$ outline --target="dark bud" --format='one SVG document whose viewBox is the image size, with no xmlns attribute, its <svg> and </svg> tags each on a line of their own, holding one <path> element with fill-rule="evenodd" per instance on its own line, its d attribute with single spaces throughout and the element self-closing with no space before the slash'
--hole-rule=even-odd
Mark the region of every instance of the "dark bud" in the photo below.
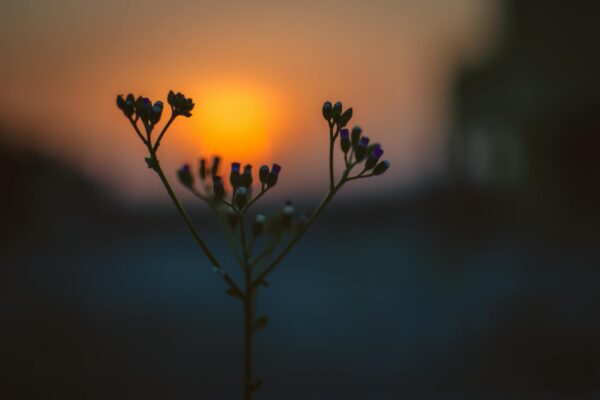
<svg viewBox="0 0 600 400">
<path fill-rule="evenodd" d="M 214 197 L 217 199 L 221 199 L 225 196 L 225 192 L 222 178 L 219 176 L 213 176 L 213 187 Z"/>
<path fill-rule="evenodd" d="M 213 177 L 217 175 L 218 173 L 219 168 L 221 159 L 217 156 L 216 156 L 214 157 L 213 158 L 213 162 L 211 170 L 211 173 Z"/>
<path fill-rule="evenodd" d="M 190 167 L 189 164 L 185 164 L 177 171 L 178 177 L 181 183 L 188 188 L 192 186 L 193 182 L 193 176 L 190 171 Z"/>
<path fill-rule="evenodd" d="M 238 222 L 238 215 L 235 211 L 230 208 L 228 208 L 226 214 L 227 221 L 229 225 L 232 229 L 236 227 Z"/>
<path fill-rule="evenodd" d="M 356 149 L 357 146 L 361 137 L 362 131 L 362 130 L 359 126 L 355 126 L 352 130 L 351 135 L 351 143 L 353 148 Z"/>
<path fill-rule="evenodd" d="M 287 200 L 282 210 L 282 227 L 285 229 L 291 227 L 293 219 L 294 211 L 294 207 L 291 202 L 292 201 Z"/>
<path fill-rule="evenodd" d="M 384 173 L 389 168 L 390 164 L 391 163 L 387 160 L 386 160 L 379 162 L 375 167 L 372 174 L 376 175 L 380 175 Z"/>
<path fill-rule="evenodd" d="M 150 113 L 150 120 L 152 124 L 154 124 L 158 123 L 161 117 L 163 109 L 163 102 L 161 101 L 156 101 L 153 106 Z"/>
<path fill-rule="evenodd" d="M 377 145 L 370 146 L 367 152 L 368 156 L 367 160 L 365 164 L 365 169 L 368 170 L 372 169 L 377 163 L 384 152 L 380 145 L 376 144 Z"/>
<path fill-rule="evenodd" d="M 326 101 L 323 106 L 322 110 L 323 116 L 328 122 L 330 121 L 332 117 L 333 111 L 332 103 L 330 101 Z"/>
<path fill-rule="evenodd" d="M 340 142 L 341 148 L 344 153 L 347 153 L 351 147 L 351 144 L 349 136 L 349 130 L 346 128 L 344 128 L 340 130 Z"/>
<path fill-rule="evenodd" d="M 262 214 L 258 214 L 256 217 L 252 227 L 252 234 L 257 237 L 258 236 L 264 232 L 266 221 L 266 216 Z"/>
<path fill-rule="evenodd" d="M 240 186 L 241 181 L 240 170 L 240 163 L 236 162 L 235 162 L 231 164 L 231 166 L 230 183 L 233 188 Z"/>
<path fill-rule="evenodd" d="M 134 110 L 136 115 L 146 124 L 149 122 L 152 105 L 149 99 L 141 96 L 137 98 L 137 99 L 134 105 Z"/>
<path fill-rule="evenodd" d="M 268 187 L 272 187 L 277 183 L 278 177 L 279 174 L 281 170 L 281 166 L 278 164 L 273 164 L 270 172 L 268 176 L 267 183 Z"/>
<path fill-rule="evenodd" d="M 167 97 L 170 106 L 174 115 L 181 115 L 187 117 L 191 117 L 191 112 L 195 105 L 191 98 L 186 98 L 183 94 L 179 92 L 176 94 L 172 91 L 170 91 Z"/>
<path fill-rule="evenodd" d="M 361 137 L 357 146 L 355 150 L 355 156 L 357 161 L 362 161 L 366 155 L 370 139 L 367 137 Z"/>
<path fill-rule="evenodd" d="M 134 106 L 135 100 L 132 94 L 128 94 L 126 99 L 121 95 L 117 96 L 117 105 L 119 109 L 123 111 L 124 115 L 128 118 L 131 118 L 134 112 Z"/>
<path fill-rule="evenodd" d="M 133 116 L 135 105 L 135 99 L 134 95 L 130 93 L 131 94 L 128 94 L 125 100 L 124 110 L 123 110 L 125 114 L 129 117 Z"/>
<path fill-rule="evenodd" d="M 335 123 L 337 123 L 342 113 L 342 103 L 338 101 L 338 102 L 335 103 L 332 109 L 332 118 Z"/>
<path fill-rule="evenodd" d="M 342 128 L 346 126 L 351 119 L 353 114 L 353 110 L 354 109 L 350 108 L 341 114 L 341 115 L 338 120 L 337 124 L 339 128 Z"/>
<path fill-rule="evenodd" d="M 203 181 L 206 177 L 206 169 L 207 171 L 206 164 L 206 159 L 202 158 L 200 159 L 199 174 L 200 177 Z"/>
<path fill-rule="evenodd" d="M 241 186 L 248 188 L 252 185 L 253 180 L 252 175 L 252 166 L 248 164 L 244 168 L 244 172 L 242 177 L 241 178 Z"/>
<path fill-rule="evenodd" d="M 269 167 L 266 165 L 262 165 L 259 170 L 259 179 L 262 184 L 267 184 L 268 179 L 269 175 Z"/>
<path fill-rule="evenodd" d="M 235 198 L 236 205 L 240 210 L 243 209 L 247 202 L 248 198 L 248 190 L 246 187 L 242 186 L 237 189 L 236 193 Z"/>
</svg>

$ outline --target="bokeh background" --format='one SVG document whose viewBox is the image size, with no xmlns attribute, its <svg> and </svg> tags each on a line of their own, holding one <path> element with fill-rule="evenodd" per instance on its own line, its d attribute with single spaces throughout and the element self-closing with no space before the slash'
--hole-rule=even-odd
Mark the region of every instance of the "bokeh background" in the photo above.
<svg viewBox="0 0 600 400">
<path fill-rule="evenodd" d="M 600 3 L 589 1 L 494 0 L 241 2 L 27 0 L 3 4 L 0 20 L 0 395 L 13 399 L 181 399 L 186 398 L 231 399 L 241 397 L 241 306 L 224 295 L 224 287 L 191 239 L 155 176 L 145 167 L 143 148 L 114 104 L 116 94 L 131 92 L 159 99 L 173 88 L 196 99 L 194 117 L 178 121 L 161 146 L 164 169 L 172 175 L 181 163 L 220 153 L 226 162 L 283 163 L 281 182 L 258 209 L 275 209 L 292 197 L 298 210 L 309 214 L 326 188 L 327 129 L 319 111 L 324 100 L 341 101 L 354 108 L 354 119 L 372 139 L 381 143 L 393 167 L 382 177 L 356 182 L 342 192 L 271 279 L 271 287 L 261 292 L 260 311 L 271 316 L 270 326 L 256 337 L 256 372 L 265 382 L 256 399 L 596 399 L 600 396 L 599 243 L 600 53 L 598 49 Z M 215 252 L 236 270 L 225 241 L 207 210 L 175 184 Z"/>
</svg>

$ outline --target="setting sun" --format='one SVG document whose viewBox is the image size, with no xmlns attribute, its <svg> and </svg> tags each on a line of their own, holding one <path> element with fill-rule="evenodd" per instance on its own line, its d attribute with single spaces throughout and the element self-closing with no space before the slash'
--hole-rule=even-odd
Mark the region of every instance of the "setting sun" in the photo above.
<svg viewBox="0 0 600 400">
<path fill-rule="evenodd" d="M 194 128 L 198 143 L 204 154 L 219 154 L 226 160 L 230 161 L 237 160 L 243 163 L 247 162 L 254 163 L 266 161 L 270 158 L 273 144 L 273 138 L 277 129 L 278 114 L 279 108 L 269 92 L 253 87 L 216 85 L 214 89 L 202 90 L 202 96 L 198 99 Z"/>
</svg>

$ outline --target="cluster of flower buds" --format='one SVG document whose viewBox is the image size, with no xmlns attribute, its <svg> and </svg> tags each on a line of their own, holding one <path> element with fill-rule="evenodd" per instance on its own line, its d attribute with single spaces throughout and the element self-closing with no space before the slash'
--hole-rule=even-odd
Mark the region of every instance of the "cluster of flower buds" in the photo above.
<svg viewBox="0 0 600 400">
<path fill-rule="evenodd" d="M 268 165 L 261 165 L 259 172 L 259 179 L 262 185 L 266 186 L 266 187 L 270 188 L 276 185 L 281 168 L 280 164 L 273 164 L 270 171 Z"/>
<path fill-rule="evenodd" d="M 341 102 L 337 102 L 332 106 L 332 102 L 326 101 L 323 106 L 323 116 L 332 128 L 336 124 L 339 130 L 340 146 L 348 166 L 352 166 L 364 162 L 364 168 L 362 173 L 371 171 L 372 175 L 381 175 L 389 168 L 390 164 L 388 160 L 379 161 L 383 154 L 383 150 L 380 144 L 371 144 L 369 138 L 362 135 L 362 129 L 358 126 L 353 127 L 351 131 L 346 126 L 352 117 L 352 107 L 343 112 Z"/>
<path fill-rule="evenodd" d="M 327 121 L 329 123 L 330 127 L 337 126 L 338 129 L 345 127 L 351 119 L 353 114 L 353 109 L 349 108 L 344 111 L 342 103 L 339 101 L 332 105 L 332 102 L 326 101 L 323 106 L 322 110 L 323 116 Z"/>
<path fill-rule="evenodd" d="M 150 99 L 145 97 L 140 96 L 134 100 L 134 94 L 128 94 L 125 98 L 121 95 L 117 96 L 117 105 L 119 109 L 121 109 L 126 117 L 132 120 L 140 119 L 148 130 L 149 129 L 159 122 L 162 115 L 164 105 L 162 101 L 159 100 L 153 103 L 152 103 Z"/>
<path fill-rule="evenodd" d="M 232 204 L 240 210 L 243 209 L 250 199 L 253 181 L 252 164 L 245 165 L 242 173 L 242 168 L 240 162 L 233 162 L 231 165 L 231 171 L 229 177 L 229 183 L 233 192 Z M 214 157 L 212 161 L 212 165 L 209 166 L 206 159 L 202 158 L 199 163 L 198 175 L 203 188 L 212 193 L 211 197 L 217 200 L 224 199 L 226 192 L 223 179 L 219 172 L 221 161 L 220 157 Z M 271 168 L 266 165 L 261 166 L 259 170 L 259 180 L 262 192 L 276 185 L 281 168 L 279 164 L 273 164 Z M 193 189 L 194 183 L 194 178 L 190 164 L 185 164 L 176 172 L 181 183 L 188 188 Z"/>
<path fill-rule="evenodd" d="M 136 97 L 130 93 L 125 97 L 122 95 L 118 95 L 116 101 L 118 107 L 124 114 L 127 118 L 133 121 L 141 120 L 148 133 L 150 132 L 156 124 L 160 121 L 163 111 L 164 106 L 163 102 L 159 100 L 153 103 L 149 98 L 142 96 Z M 170 91 L 168 95 L 168 102 L 171 107 L 172 113 L 172 118 L 180 115 L 187 117 L 191 117 L 191 110 L 195 107 L 191 98 L 186 98 L 183 94 Z"/>
<path fill-rule="evenodd" d="M 191 117 L 191 112 L 195 105 L 191 98 L 186 98 L 183 94 L 179 92 L 175 94 L 173 91 L 170 91 L 167 98 L 169 105 L 171 106 L 172 112 L 174 116 L 181 115 L 187 117 Z"/>
</svg>

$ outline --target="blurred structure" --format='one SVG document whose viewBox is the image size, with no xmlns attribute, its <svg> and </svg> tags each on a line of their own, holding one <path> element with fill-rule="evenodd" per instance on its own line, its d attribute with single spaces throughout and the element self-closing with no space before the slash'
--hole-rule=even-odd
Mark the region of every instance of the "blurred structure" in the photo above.
<svg viewBox="0 0 600 400">
<path fill-rule="evenodd" d="M 551 205 L 565 210 L 583 207 L 589 212 L 595 212 L 594 204 L 599 201 L 600 164 L 597 159 L 600 146 L 600 120 L 598 97 L 600 93 L 600 53 L 597 48 L 597 39 L 600 35 L 600 2 L 530 1 L 507 1 L 504 37 L 497 50 L 484 64 L 465 67 L 456 81 L 455 122 L 449 144 L 449 168 L 452 180 L 509 192 L 519 197 L 528 196 L 535 202 L 535 207 Z"/>
</svg>

